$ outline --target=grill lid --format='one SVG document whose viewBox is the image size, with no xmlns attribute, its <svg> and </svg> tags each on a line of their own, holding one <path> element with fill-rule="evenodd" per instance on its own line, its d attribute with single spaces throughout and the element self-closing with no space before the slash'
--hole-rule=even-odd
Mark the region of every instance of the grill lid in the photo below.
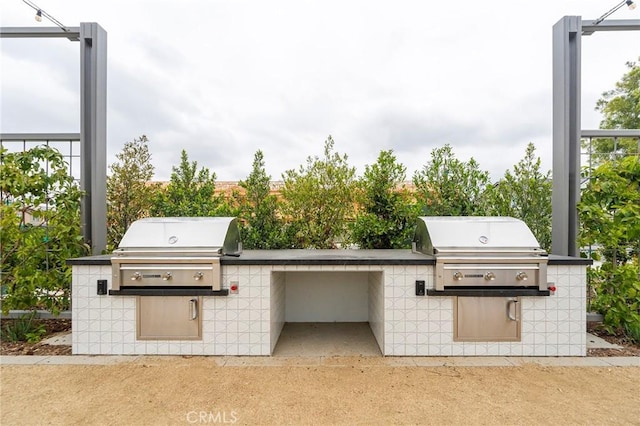
<svg viewBox="0 0 640 426">
<path fill-rule="evenodd" d="M 143 250 L 148 249 L 154 251 L 165 248 L 168 252 L 176 249 L 189 249 L 209 251 L 217 251 L 222 254 L 237 253 L 241 250 L 239 232 L 236 219 L 232 217 L 155 217 L 140 219 L 134 222 L 125 233 L 119 245 L 118 251 Z"/>
<path fill-rule="evenodd" d="M 432 255 L 439 253 L 454 252 L 476 252 L 480 253 L 493 252 L 528 252 L 540 254 L 544 253 L 532 232 L 523 221 L 510 217 L 478 217 L 472 216 L 464 217 L 443 216 L 439 217 L 419 217 L 414 238 L 415 249 L 420 252 Z"/>
</svg>

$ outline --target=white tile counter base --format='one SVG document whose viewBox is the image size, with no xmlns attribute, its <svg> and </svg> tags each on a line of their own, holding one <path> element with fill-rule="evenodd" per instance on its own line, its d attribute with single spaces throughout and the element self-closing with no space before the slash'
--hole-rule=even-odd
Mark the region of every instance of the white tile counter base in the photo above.
<svg viewBox="0 0 640 426">
<path fill-rule="evenodd" d="M 578 265 L 550 265 L 548 269 L 548 281 L 555 283 L 557 290 L 554 295 L 546 297 L 521 297 L 521 342 L 453 342 L 453 297 L 440 297 L 434 296 L 414 297 L 414 279 L 424 279 L 423 271 L 414 267 L 394 267 L 393 276 L 385 281 L 385 342 L 383 354 L 394 356 L 586 356 L 586 267 Z M 426 279 L 426 288 L 433 288 L 430 272 Z"/>
<path fill-rule="evenodd" d="M 136 341 L 136 296 L 97 296 L 96 291 L 96 280 L 107 279 L 109 289 L 111 285 L 111 266 L 75 265 L 73 270 L 72 303 L 73 354 L 120 354 L 125 355 L 142 354 L 195 355 L 271 355 L 271 333 L 279 332 L 276 318 L 272 324 L 270 303 L 271 295 L 270 285 L 271 271 L 258 266 L 237 267 L 228 265 L 223 276 L 223 287 L 228 289 L 230 280 L 237 281 L 240 289 L 239 294 L 226 297 L 203 297 L 202 316 L 202 340 Z"/>
<path fill-rule="evenodd" d="M 582 265 L 552 265 L 548 267 L 548 280 L 555 283 L 558 292 L 548 297 L 522 297 L 522 317 L 521 342 L 453 342 L 453 297 L 415 296 L 415 280 L 425 280 L 427 288 L 433 288 L 432 267 L 424 265 L 401 265 L 397 266 L 375 265 L 223 265 L 223 287 L 228 289 L 230 281 L 238 281 L 239 294 L 222 297 L 203 297 L 203 339 L 199 341 L 136 341 L 136 296 L 100 296 L 96 294 L 97 279 L 106 279 L 111 287 L 111 266 L 73 265 L 72 301 L 73 354 L 103 354 L 122 355 L 145 354 L 190 355 L 259 355 L 270 356 L 284 324 L 285 282 L 287 271 L 312 271 L 320 273 L 339 271 L 382 272 L 369 274 L 368 299 L 369 322 L 374 335 L 384 354 L 388 356 L 586 356 L 586 300 L 585 293 L 586 267 Z"/>
</svg>

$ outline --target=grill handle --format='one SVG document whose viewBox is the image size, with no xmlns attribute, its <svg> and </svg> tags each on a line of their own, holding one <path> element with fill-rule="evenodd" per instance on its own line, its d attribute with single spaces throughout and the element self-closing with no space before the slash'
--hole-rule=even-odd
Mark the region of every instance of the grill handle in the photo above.
<svg viewBox="0 0 640 426">
<path fill-rule="evenodd" d="M 509 300 L 506 305 L 507 315 L 508 319 L 512 321 L 518 321 L 518 319 L 516 315 L 512 315 L 512 309 L 511 311 L 512 304 L 515 304 L 519 302 L 516 300 Z"/>
<path fill-rule="evenodd" d="M 191 321 L 192 320 L 196 320 L 198 317 L 198 300 L 199 299 L 195 298 L 190 299 Z"/>
</svg>

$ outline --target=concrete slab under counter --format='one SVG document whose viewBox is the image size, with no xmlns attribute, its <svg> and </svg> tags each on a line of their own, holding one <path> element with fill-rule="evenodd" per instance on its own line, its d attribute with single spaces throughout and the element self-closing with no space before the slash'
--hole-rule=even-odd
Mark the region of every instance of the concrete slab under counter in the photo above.
<svg viewBox="0 0 640 426">
<path fill-rule="evenodd" d="M 228 289 L 233 282 L 238 285 L 239 293 L 226 296 L 202 296 L 203 340 L 153 341 L 136 339 L 136 296 L 97 295 L 97 280 L 107 280 L 111 289 L 111 266 L 109 256 L 94 256 L 69 260 L 73 270 L 72 300 L 73 354 L 249 355 L 269 356 L 273 353 L 285 322 L 368 322 L 381 353 L 386 356 L 586 356 L 586 259 L 549 257 L 548 281 L 555 283 L 557 290 L 552 296 L 522 297 L 521 342 L 453 342 L 453 296 L 415 296 L 415 280 L 424 280 L 427 289 L 433 288 L 433 257 L 404 250 L 271 250 L 267 251 L 245 251 L 238 257 L 221 258 L 223 287 Z"/>
</svg>

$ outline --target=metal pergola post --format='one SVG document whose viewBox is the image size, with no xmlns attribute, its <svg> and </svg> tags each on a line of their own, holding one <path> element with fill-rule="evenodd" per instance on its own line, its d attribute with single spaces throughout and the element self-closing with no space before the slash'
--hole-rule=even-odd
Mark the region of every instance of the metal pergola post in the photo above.
<svg viewBox="0 0 640 426">
<path fill-rule="evenodd" d="M 89 237 L 92 254 L 99 254 L 106 249 L 107 240 L 106 193 L 106 132 L 107 128 L 106 123 L 107 46 L 107 33 L 96 23 L 81 23 L 80 29 L 81 81 L 81 126 L 80 130 L 81 138 L 81 184 L 85 194 L 81 209 L 81 215 L 85 238 Z"/>
<path fill-rule="evenodd" d="M 81 152 L 81 173 L 80 186 L 84 193 L 81 205 L 81 214 L 83 237 L 90 245 L 92 254 L 101 254 L 106 248 L 107 237 L 106 222 L 106 123 L 107 37 L 106 32 L 96 23 L 81 23 L 79 27 L 69 27 L 64 29 L 56 27 L 0 27 L 0 38 L 66 38 L 72 41 L 80 41 L 80 60 L 81 74 L 80 95 L 81 99 L 80 128 Z"/>
<path fill-rule="evenodd" d="M 606 20 L 599 23 L 592 21 L 584 21 L 578 16 L 565 16 L 553 26 L 553 171 L 552 220 L 552 254 L 568 256 L 579 256 L 577 241 L 579 227 L 577 205 L 580 198 L 580 179 L 581 103 L 581 37 L 599 31 L 619 31 L 640 30 L 640 20 Z"/>
</svg>

